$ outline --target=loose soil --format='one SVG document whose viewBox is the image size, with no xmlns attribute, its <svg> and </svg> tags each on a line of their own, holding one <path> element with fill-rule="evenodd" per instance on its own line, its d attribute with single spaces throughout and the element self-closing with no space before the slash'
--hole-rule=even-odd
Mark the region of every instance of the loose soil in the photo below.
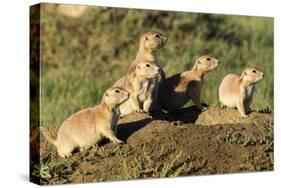
<svg viewBox="0 0 281 188">
<path fill-rule="evenodd" d="M 194 106 L 169 114 L 158 114 L 156 119 L 143 114 L 136 114 L 125 117 L 119 121 L 117 137 L 126 142 L 125 144 L 118 145 L 105 141 L 96 147 L 82 153 L 76 152 L 70 159 L 63 159 L 58 156 L 54 147 L 48 143 L 41 136 L 41 169 L 43 164 L 49 168 L 46 171 L 47 175 L 40 178 L 40 184 L 72 183 L 122 180 L 140 178 L 169 177 L 178 176 L 216 174 L 273 170 L 273 113 L 264 113 L 252 112 L 248 119 L 241 119 L 237 110 L 228 108 L 224 109 L 209 107 L 205 112 L 199 112 Z"/>
</svg>

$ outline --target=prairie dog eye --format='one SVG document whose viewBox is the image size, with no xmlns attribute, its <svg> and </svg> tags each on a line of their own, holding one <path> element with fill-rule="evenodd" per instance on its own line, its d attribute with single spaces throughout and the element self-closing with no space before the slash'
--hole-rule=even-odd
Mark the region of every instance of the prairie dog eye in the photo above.
<svg viewBox="0 0 281 188">
<path fill-rule="evenodd" d="M 208 61 L 212 60 L 208 57 L 207 59 L 206 57 L 207 61 Z"/>
<path fill-rule="evenodd" d="M 116 93 L 120 93 L 120 90 L 116 89 L 115 92 Z"/>
<path fill-rule="evenodd" d="M 146 67 L 150 67 L 150 64 L 146 64 Z"/>
<path fill-rule="evenodd" d="M 160 35 L 158 34 L 155 35 L 156 38 L 160 38 Z"/>
<path fill-rule="evenodd" d="M 256 73 L 256 70 L 252 70 L 253 73 Z"/>
</svg>

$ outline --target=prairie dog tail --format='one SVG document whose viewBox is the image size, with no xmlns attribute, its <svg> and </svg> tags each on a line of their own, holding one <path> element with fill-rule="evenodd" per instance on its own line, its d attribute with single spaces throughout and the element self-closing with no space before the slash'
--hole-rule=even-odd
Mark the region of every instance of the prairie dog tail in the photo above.
<svg viewBox="0 0 281 188">
<path fill-rule="evenodd" d="M 57 145 L 57 139 L 55 134 L 46 128 L 45 127 L 41 127 L 41 131 L 44 136 L 46 139 L 47 140 L 51 143 L 55 145 L 56 147 Z"/>
</svg>

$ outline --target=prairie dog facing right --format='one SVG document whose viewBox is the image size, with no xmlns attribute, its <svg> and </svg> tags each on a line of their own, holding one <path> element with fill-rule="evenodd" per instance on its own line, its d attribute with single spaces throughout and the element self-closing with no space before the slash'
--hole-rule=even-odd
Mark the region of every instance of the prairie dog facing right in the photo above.
<svg viewBox="0 0 281 188">
<path fill-rule="evenodd" d="M 41 131 L 46 139 L 57 147 L 58 154 L 62 157 L 69 157 L 75 148 L 80 148 L 80 150 L 84 150 L 98 143 L 105 137 L 111 141 L 115 143 L 123 143 L 115 136 L 117 129 L 116 125 L 120 115 L 119 110 L 119 106 L 126 101 L 129 97 L 129 92 L 122 88 L 118 87 L 112 87 L 105 92 L 102 99 L 101 103 L 94 107 L 81 110 L 75 113 L 65 120 L 62 124 L 58 132 L 57 137 L 44 127 Z"/>
<path fill-rule="evenodd" d="M 241 76 L 234 74 L 229 74 L 224 77 L 219 87 L 219 99 L 222 104 L 222 107 L 226 106 L 232 108 L 237 107 L 238 110 L 243 118 L 247 118 L 250 110 L 250 106 L 252 102 L 253 95 L 255 88 L 255 84 L 259 81 L 264 78 L 264 73 L 258 69 L 253 67 L 249 67 L 251 68 L 246 68 L 241 75 Z"/>
<path fill-rule="evenodd" d="M 144 62 L 149 62 L 155 66 L 157 66 L 159 69 L 160 74 L 156 77 L 152 79 L 150 79 L 148 84 L 147 85 L 148 88 L 143 88 L 143 89 L 151 91 L 153 99 L 148 100 L 152 100 L 152 104 L 147 108 L 145 106 L 144 112 L 149 112 L 160 109 L 159 108 L 159 106 L 157 102 L 159 90 L 159 85 L 164 79 L 165 81 L 165 74 L 163 70 L 158 63 L 157 58 L 157 53 L 160 49 L 166 45 L 167 41 L 167 37 L 164 35 L 158 32 L 146 32 L 141 35 L 139 45 L 139 49 L 137 54 L 134 60 L 127 70 L 126 74 L 117 81 L 115 82 L 114 86 L 124 87 L 125 81 L 129 76 L 130 74 L 134 74 L 137 66 L 141 63 Z"/>
<path fill-rule="evenodd" d="M 159 101 L 162 109 L 163 109 L 169 112 L 172 112 L 182 107 L 191 99 L 199 110 L 205 110 L 201 103 L 200 94 L 201 96 L 201 89 L 204 83 L 204 78 L 207 73 L 217 68 L 219 64 L 219 60 L 209 55 L 203 55 L 197 59 L 192 68 L 192 69 L 172 76 L 167 78 L 165 81 L 160 84 Z"/>
<path fill-rule="evenodd" d="M 159 65 L 157 61 L 157 58 L 156 53 L 163 47 L 164 47 L 167 42 L 167 37 L 164 35 L 158 32 L 146 32 L 141 35 L 140 40 L 139 49 L 136 57 L 132 64 L 130 65 L 128 69 L 127 74 L 131 74 L 135 69 L 137 67 L 138 63 L 145 61 L 149 61 L 149 62 L 153 63 L 158 66 L 160 70 L 160 74 L 162 79 L 165 79 L 165 74 L 161 67 Z"/>
<path fill-rule="evenodd" d="M 142 34 L 139 40 L 139 49 L 136 56 L 134 60 L 129 67 L 125 76 L 121 77 L 118 81 L 115 82 L 114 86 L 124 87 L 123 86 L 127 75 L 134 73 L 135 70 L 138 64 L 142 62 L 150 62 L 154 64 L 159 67 L 161 79 L 164 80 L 165 78 L 165 74 L 161 67 L 159 65 L 157 59 L 157 53 L 160 49 L 166 45 L 167 41 L 167 37 L 164 35 L 158 32 L 147 32 Z"/>
<path fill-rule="evenodd" d="M 135 70 L 130 74 L 126 75 L 123 86 L 126 90 L 130 92 L 130 96 L 128 100 L 122 104 L 120 106 L 120 116 L 122 117 L 129 114 L 136 112 L 148 112 L 153 102 L 154 98 L 153 91 L 154 93 L 154 87 L 150 81 L 160 76 L 160 70 L 158 66 L 153 63 L 149 62 L 141 62 L 139 63 L 138 63 Z"/>
</svg>

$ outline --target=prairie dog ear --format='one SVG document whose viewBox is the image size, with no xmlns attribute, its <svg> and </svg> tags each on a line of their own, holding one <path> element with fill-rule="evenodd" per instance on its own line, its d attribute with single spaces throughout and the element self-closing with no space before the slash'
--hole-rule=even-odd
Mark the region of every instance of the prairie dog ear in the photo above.
<svg viewBox="0 0 281 188">
<path fill-rule="evenodd" d="M 243 74 L 244 75 L 246 76 L 247 74 L 246 70 Z"/>
<path fill-rule="evenodd" d="M 145 40 L 149 40 L 147 36 L 145 36 Z"/>
<path fill-rule="evenodd" d="M 197 64 L 201 64 L 201 61 L 199 60 L 198 59 Z"/>
</svg>

